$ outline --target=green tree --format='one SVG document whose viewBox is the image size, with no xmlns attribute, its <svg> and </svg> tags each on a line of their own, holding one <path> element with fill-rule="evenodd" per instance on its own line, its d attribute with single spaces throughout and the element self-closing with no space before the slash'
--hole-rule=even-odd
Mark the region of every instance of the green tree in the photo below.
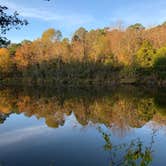
<svg viewBox="0 0 166 166">
<path fill-rule="evenodd" d="M 144 41 L 140 49 L 137 51 L 136 56 L 136 64 L 141 67 L 146 68 L 152 67 L 153 65 L 156 53 L 156 51 L 153 47 L 151 43 L 147 41 Z"/>
<path fill-rule="evenodd" d="M 158 48 L 155 59 L 154 66 L 157 70 L 166 70 L 166 47 L 163 47 L 159 49 Z"/>
<path fill-rule="evenodd" d="M 166 47 L 163 47 L 159 49 L 158 48 L 154 63 L 154 68 L 157 72 L 158 76 L 163 79 L 166 79 Z"/>
</svg>

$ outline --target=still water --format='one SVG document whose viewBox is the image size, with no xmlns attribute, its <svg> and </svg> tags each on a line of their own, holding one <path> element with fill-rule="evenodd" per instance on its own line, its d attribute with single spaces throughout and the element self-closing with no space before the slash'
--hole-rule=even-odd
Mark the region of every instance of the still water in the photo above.
<svg viewBox="0 0 166 166">
<path fill-rule="evenodd" d="M 0 165 L 3 166 L 112 166 L 139 165 L 146 166 L 150 165 L 157 166 L 166 166 L 166 89 L 153 89 L 130 87 L 122 87 L 120 88 L 112 88 L 108 89 L 92 88 L 73 90 L 46 88 L 1 88 L 0 93 Z"/>
</svg>

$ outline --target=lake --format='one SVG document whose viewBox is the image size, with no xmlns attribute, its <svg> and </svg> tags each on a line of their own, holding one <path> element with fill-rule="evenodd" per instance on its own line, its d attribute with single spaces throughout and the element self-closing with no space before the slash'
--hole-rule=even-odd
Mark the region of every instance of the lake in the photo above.
<svg viewBox="0 0 166 166">
<path fill-rule="evenodd" d="M 150 165 L 155 166 L 166 166 L 166 89 L 148 88 L 144 87 L 124 86 L 126 87 L 107 88 L 93 87 L 78 89 L 56 88 L 49 87 L 45 88 L 37 87 L 6 87 L 0 88 L 0 165 L 3 166 L 83 166 L 116 166 L 139 165 L 146 166 Z"/>
</svg>

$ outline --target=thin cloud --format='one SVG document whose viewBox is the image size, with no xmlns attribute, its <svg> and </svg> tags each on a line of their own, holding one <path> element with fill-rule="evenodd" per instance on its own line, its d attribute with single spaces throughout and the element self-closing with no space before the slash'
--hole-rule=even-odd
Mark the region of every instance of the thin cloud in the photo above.
<svg viewBox="0 0 166 166">
<path fill-rule="evenodd" d="M 110 17 L 110 20 L 114 21 L 115 20 L 122 19 L 127 25 L 137 23 L 137 22 L 141 23 L 145 26 L 157 25 L 163 22 L 166 18 L 166 13 L 165 9 L 166 5 L 166 1 L 162 0 L 155 1 L 150 0 L 144 1 L 145 0 L 142 0 L 138 1 L 132 1 L 132 3 L 120 6 L 115 10 L 112 13 Z"/>
<path fill-rule="evenodd" d="M 4 1 L 3 4 L 7 6 L 12 11 L 18 11 L 20 15 L 24 17 L 31 18 L 39 19 L 45 21 L 55 21 L 62 22 L 62 24 L 66 24 L 65 23 L 72 25 L 77 25 L 86 24 L 91 22 L 95 20 L 94 19 L 92 16 L 83 14 L 75 13 L 58 13 L 58 11 L 51 11 L 51 9 L 47 8 L 37 8 L 27 7 L 20 5 L 18 5 L 12 2 L 6 1 Z"/>
<path fill-rule="evenodd" d="M 19 142 L 29 138 L 33 137 L 37 135 L 39 135 L 47 131 L 47 127 L 43 125 L 41 126 L 37 126 L 31 127 L 20 129 L 15 130 L 13 131 L 7 132 L 0 134 L 0 146 L 3 146 Z"/>
</svg>

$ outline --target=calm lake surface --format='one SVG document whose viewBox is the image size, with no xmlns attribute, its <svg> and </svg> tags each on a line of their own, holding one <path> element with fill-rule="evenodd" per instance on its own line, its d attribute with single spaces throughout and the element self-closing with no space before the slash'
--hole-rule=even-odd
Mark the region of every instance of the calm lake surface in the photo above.
<svg viewBox="0 0 166 166">
<path fill-rule="evenodd" d="M 77 90 L 58 88 L 60 89 L 46 88 L 20 88 L 0 88 L 0 95 L 0 166 L 86 166 L 135 165 L 141 165 L 166 166 L 166 89 L 126 87 L 110 88 L 109 89 L 93 88 L 81 89 Z"/>
</svg>

